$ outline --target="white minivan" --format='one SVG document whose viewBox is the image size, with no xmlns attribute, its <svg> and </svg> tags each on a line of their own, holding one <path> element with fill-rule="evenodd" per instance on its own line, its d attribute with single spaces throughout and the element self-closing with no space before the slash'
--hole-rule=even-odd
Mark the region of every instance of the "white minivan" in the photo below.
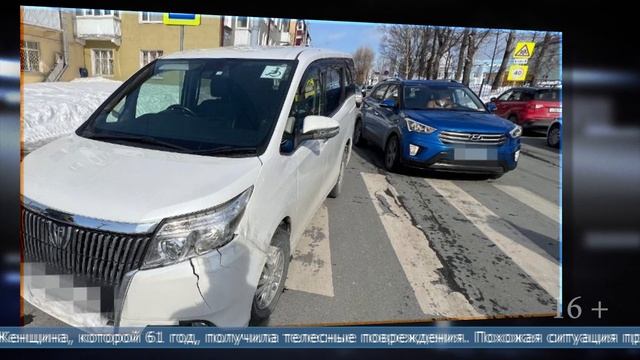
<svg viewBox="0 0 640 360">
<path fill-rule="evenodd" d="M 23 198 L 21 233 L 24 261 L 23 296 L 29 303 L 73 326 L 213 325 L 218 326 L 242 326 L 265 320 L 272 313 L 283 290 L 292 250 L 306 227 L 327 196 L 336 197 L 341 191 L 344 170 L 350 156 L 356 107 L 353 61 L 349 54 L 313 48 L 286 47 L 280 48 L 227 48 L 186 51 L 166 56 L 142 68 L 121 86 L 74 133 L 54 141 L 28 154 L 23 161 Z"/>
</svg>

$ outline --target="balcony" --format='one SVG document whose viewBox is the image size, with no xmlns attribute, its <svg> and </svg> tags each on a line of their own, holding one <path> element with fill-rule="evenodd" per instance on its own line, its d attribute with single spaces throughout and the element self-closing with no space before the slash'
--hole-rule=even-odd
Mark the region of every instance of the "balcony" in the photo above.
<svg viewBox="0 0 640 360">
<path fill-rule="evenodd" d="M 120 45 L 121 39 L 121 21 L 118 16 L 110 15 L 102 15 L 96 16 L 90 15 L 88 16 L 76 16 L 76 35 L 79 39 L 86 40 L 107 40 L 112 42 L 117 45 Z"/>
</svg>

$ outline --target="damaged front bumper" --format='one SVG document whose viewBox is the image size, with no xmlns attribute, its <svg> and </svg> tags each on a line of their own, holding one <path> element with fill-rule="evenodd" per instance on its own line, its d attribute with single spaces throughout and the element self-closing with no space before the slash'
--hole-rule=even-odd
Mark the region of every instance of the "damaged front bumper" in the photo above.
<svg viewBox="0 0 640 360">
<path fill-rule="evenodd" d="M 144 270 L 138 270 L 127 273 L 120 284 L 111 288 L 79 283 L 72 275 L 47 275 L 46 264 L 25 264 L 25 276 L 23 280 L 23 296 L 26 301 L 64 322 L 77 327 L 133 327 L 153 325 L 173 326 L 194 323 L 202 323 L 225 327 L 247 326 L 249 322 L 251 305 L 264 259 L 264 253 L 249 243 L 237 239 L 218 250 L 169 266 Z M 111 308 L 112 312 L 104 310 Z"/>
</svg>

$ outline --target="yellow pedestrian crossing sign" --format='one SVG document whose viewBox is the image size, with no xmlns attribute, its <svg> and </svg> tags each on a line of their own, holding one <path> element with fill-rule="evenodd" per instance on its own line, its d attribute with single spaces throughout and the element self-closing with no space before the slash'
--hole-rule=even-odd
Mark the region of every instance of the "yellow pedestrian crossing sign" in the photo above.
<svg viewBox="0 0 640 360">
<path fill-rule="evenodd" d="M 528 70 L 528 66 L 526 65 L 511 65 L 509 69 L 508 74 L 507 80 L 510 81 L 523 81 L 526 79 L 526 75 Z"/>
<path fill-rule="evenodd" d="M 535 42 L 526 42 L 522 41 L 524 42 L 518 42 L 513 54 L 513 58 L 518 59 L 530 59 L 533 54 L 534 49 L 535 45 Z"/>
</svg>

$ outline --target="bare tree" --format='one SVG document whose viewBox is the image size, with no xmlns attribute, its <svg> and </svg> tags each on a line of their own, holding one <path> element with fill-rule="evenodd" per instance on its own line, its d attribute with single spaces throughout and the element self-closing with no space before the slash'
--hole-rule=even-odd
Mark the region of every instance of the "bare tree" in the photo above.
<svg viewBox="0 0 640 360">
<path fill-rule="evenodd" d="M 514 30 L 509 32 L 507 37 L 506 44 L 500 66 L 493 80 L 491 90 L 495 90 L 499 88 L 503 81 L 509 59 L 510 54 L 514 51 L 515 45 L 515 36 L 516 34 Z"/>
<path fill-rule="evenodd" d="M 356 83 L 360 84 L 364 84 L 373 66 L 374 59 L 375 55 L 373 50 L 367 46 L 360 46 L 356 51 L 353 56 L 355 71 Z"/>
<path fill-rule="evenodd" d="M 435 30 L 431 55 L 431 61 L 429 71 L 429 79 L 437 79 L 441 62 L 445 54 L 451 50 L 453 43 L 457 41 L 457 37 L 455 35 L 455 29 L 451 28 L 440 28 Z"/>
<path fill-rule="evenodd" d="M 535 85 L 539 79 L 541 70 L 541 65 L 544 61 L 546 57 L 546 53 L 549 47 L 553 40 L 550 32 L 546 32 L 542 41 L 538 44 L 536 44 L 535 52 L 536 52 L 532 67 L 530 72 L 531 80 L 530 80 L 532 85 Z"/>
<path fill-rule="evenodd" d="M 474 28 L 468 35 L 468 41 L 466 54 L 464 58 L 464 68 L 462 80 L 463 84 L 468 86 L 470 81 L 470 76 L 474 61 L 475 55 L 478 49 L 490 33 L 490 30 L 485 30 L 480 32 Z"/>
<path fill-rule="evenodd" d="M 465 29 L 462 34 L 461 43 L 458 54 L 458 60 L 455 74 L 455 78 L 457 81 L 461 81 L 465 63 L 465 59 L 469 42 L 469 29 Z"/>
<path fill-rule="evenodd" d="M 434 30 L 430 27 L 424 27 L 419 29 L 419 38 L 418 47 L 416 53 L 417 57 L 418 57 L 416 69 L 416 74 L 419 78 L 423 78 L 427 76 L 428 65 L 430 58 L 429 46 L 429 42 L 434 35 Z"/>
<path fill-rule="evenodd" d="M 380 48 L 380 54 L 391 62 L 396 64 L 398 71 L 402 77 L 409 79 L 413 78 L 417 68 L 420 48 L 419 49 L 420 39 L 420 32 L 424 27 L 418 26 L 396 25 L 392 25 L 382 27 L 383 35 Z"/>
</svg>

